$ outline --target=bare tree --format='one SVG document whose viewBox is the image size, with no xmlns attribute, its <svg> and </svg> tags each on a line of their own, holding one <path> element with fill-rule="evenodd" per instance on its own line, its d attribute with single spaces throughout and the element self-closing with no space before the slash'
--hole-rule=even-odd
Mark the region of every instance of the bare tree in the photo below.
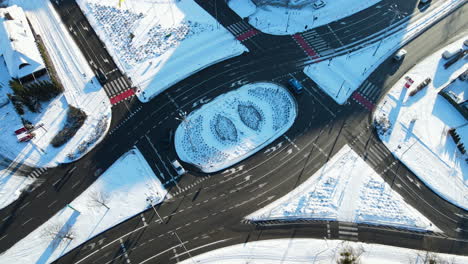
<svg viewBox="0 0 468 264">
<path fill-rule="evenodd" d="M 453 258 L 449 260 L 444 259 L 442 258 L 436 253 L 428 251 L 424 251 L 426 252 L 421 252 L 417 253 L 415 259 L 412 260 L 408 263 L 414 263 L 414 264 L 418 263 L 427 264 L 451 264 L 455 263 L 455 259 Z"/>
<path fill-rule="evenodd" d="M 48 225 L 43 231 L 43 236 L 51 239 L 57 244 L 59 244 L 64 240 L 72 241 L 75 237 L 75 232 L 74 232 L 72 224 L 68 223 L 59 222 L 55 222 Z"/>
<path fill-rule="evenodd" d="M 90 193 L 90 205 L 93 206 L 103 206 L 107 208 L 107 209 L 111 209 L 110 208 L 107 204 L 108 203 L 110 198 L 110 194 L 109 193 L 102 190 L 98 191 L 94 191 Z"/>
<path fill-rule="evenodd" d="M 361 246 L 356 249 L 353 247 L 347 244 L 343 244 L 343 245 L 339 252 L 340 257 L 337 261 L 338 264 L 357 264 L 361 263 L 360 260 L 361 255 L 364 253 L 364 248 Z"/>
</svg>

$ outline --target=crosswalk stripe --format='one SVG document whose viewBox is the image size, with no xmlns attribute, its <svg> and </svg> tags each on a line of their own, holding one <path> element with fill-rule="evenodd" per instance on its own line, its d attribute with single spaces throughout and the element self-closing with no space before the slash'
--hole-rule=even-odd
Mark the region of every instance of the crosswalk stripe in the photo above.
<svg viewBox="0 0 468 264">
<path fill-rule="evenodd" d="M 314 30 L 309 30 L 311 31 L 307 31 L 301 34 L 305 37 L 306 36 L 319 36 L 317 32 Z"/>
<path fill-rule="evenodd" d="M 118 86 L 115 82 L 115 80 L 113 81 L 111 81 L 110 84 L 113 88 L 114 87 L 117 93 L 118 94 L 122 92 L 122 88 Z"/>
<path fill-rule="evenodd" d="M 342 229 L 348 230 L 352 230 L 357 232 L 358 228 L 353 226 L 347 226 L 339 225 L 339 229 L 341 230 Z"/>
<path fill-rule="evenodd" d="M 107 83 L 105 86 L 107 91 L 108 91 L 109 96 L 112 97 L 117 94 L 117 92 L 114 88 L 114 87 L 109 84 L 111 83 Z"/>
<path fill-rule="evenodd" d="M 327 44 L 325 43 L 318 45 L 313 45 L 313 46 L 316 51 L 324 48 L 327 47 Z"/>
<path fill-rule="evenodd" d="M 370 82 L 366 81 L 366 83 L 363 87 L 361 94 L 363 95 L 367 95 L 366 94 L 369 89 L 371 89 L 372 85 Z"/>
<path fill-rule="evenodd" d="M 346 235 L 353 236 L 357 236 L 358 234 L 357 232 L 343 231 L 339 230 L 339 235 Z"/>
<path fill-rule="evenodd" d="M 125 91 L 128 87 L 128 85 L 126 85 L 126 83 L 121 79 L 123 78 L 119 78 L 118 80 L 117 78 L 117 82 L 121 84 L 122 87 L 125 87 Z"/>
<path fill-rule="evenodd" d="M 234 31 L 236 34 L 240 34 L 242 31 L 242 29 L 236 24 L 232 24 L 234 25 L 231 25 L 234 30 Z"/>
<path fill-rule="evenodd" d="M 311 44 L 315 44 L 313 45 L 324 43 L 326 43 L 325 40 L 324 40 L 320 37 L 316 37 L 312 39 L 308 38 L 304 38 Z"/>
</svg>

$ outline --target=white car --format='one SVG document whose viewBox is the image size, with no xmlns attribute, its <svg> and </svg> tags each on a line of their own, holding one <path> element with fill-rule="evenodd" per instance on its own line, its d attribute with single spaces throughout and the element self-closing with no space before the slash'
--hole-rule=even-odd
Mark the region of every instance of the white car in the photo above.
<svg viewBox="0 0 468 264">
<path fill-rule="evenodd" d="M 406 50 L 402 49 L 400 49 L 394 56 L 393 58 L 395 59 L 393 60 L 400 61 L 406 56 L 407 52 Z"/>
<path fill-rule="evenodd" d="M 178 160 L 173 160 L 171 163 L 174 168 L 179 176 L 185 174 L 186 172 L 186 171 L 181 165 Z"/>
<path fill-rule="evenodd" d="M 324 7 L 326 4 L 326 2 L 322 0 L 318 0 L 314 2 L 312 6 L 314 7 L 312 8 L 318 9 Z"/>
</svg>

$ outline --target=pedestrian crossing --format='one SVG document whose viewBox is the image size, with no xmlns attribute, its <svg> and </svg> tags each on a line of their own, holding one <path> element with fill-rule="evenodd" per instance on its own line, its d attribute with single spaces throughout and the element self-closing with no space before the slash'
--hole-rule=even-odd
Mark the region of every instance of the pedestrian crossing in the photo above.
<svg viewBox="0 0 468 264">
<path fill-rule="evenodd" d="M 356 223 L 351 223 L 339 222 L 338 231 L 339 239 L 346 240 L 358 241 L 358 227 Z"/>
<path fill-rule="evenodd" d="M 378 98 L 380 94 L 380 90 L 379 87 L 378 87 L 372 83 L 370 81 L 366 80 L 358 91 L 363 96 L 368 100 L 374 103 L 375 103 Z"/>
<path fill-rule="evenodd" d="M 251 25 L 247 23 L 243 20 L 233 24 L 226 27 L 232 34 L 236 36 L 242 34 L 242 33 L 250 30 L 253 29 Z"/>
<path fill-rule="evenodd" d="M 371 111 L 375 108 L 375 104 L 380 94 L 380 92 L 379 87 L 367 80 L 363 83 L 363 84 L 358 90 L 353 93 L 352 98 L 355 101 L 359 104 Z"/>
<path fill-rule="evenodd" d="M 259 32 L 259 31 L 254 28 L 249 24 L 242 20 L 238 22 L 230 25 L 226 27 L 239 41 L 244 41 L 260 33 Z"/>
<path fill-rule="evenodd" d="M 110 81 L 107 82 L 103 87 L 105 91 L 109 98 L 115 97 L 116 96 L 126 91 L 130 88 L 131 88 L 131 84 L 130 83 L 125 77 L 122 76 L 117 79 Z"/>
<path fill-rule="evenodd" d="M 39 175 L 41 175 L 48 169 L 44 168 L 39 168 L 32 171 L 32 173 L 28 175 L 28 179 L 29 178 L 33 180 L 35 180 L 41 176 Z"/>
<path fill-rule="evenodd" d="M 330 47 L 328 43 L 314 30 L 309 30 L 301 34 L 304 40 L 318 53 L 322 56 L 325 56 L 329 54 L 333 53 L 333 51 Z"/>
</svg>

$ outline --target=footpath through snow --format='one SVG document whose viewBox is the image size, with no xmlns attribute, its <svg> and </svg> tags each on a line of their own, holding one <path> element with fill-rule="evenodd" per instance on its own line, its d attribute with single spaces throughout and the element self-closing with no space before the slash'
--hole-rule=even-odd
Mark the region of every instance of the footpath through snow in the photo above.
<svg viewBox="0 0 468 264">
<path fill-rule="evenodd" d="M 321 168 L 305 182 L 283 197 L 246 217 L 251 220 L 258 220 L 279 219 L 283 220 L 306 219 L 334 220 L 348 222 L 389 225 L 397 226 L 403 228 L 417 230 L 438 230 L 429 220 L 412 207 L 405 203 L 402 197 L 397 193 L 360 157 L 347 144 Z"/>
<path fill-rule="evenodd" d="M 438 94 L 440 90 L 447 86 L 463 72 L 468 70 L 465 57 L 447 69 L 443 66 L 446 61 L 441 56 L 446 49 L 455 50 L 463 47 L 463 41 L 468 38 L 468 34 L 430 56 L 414 67 L 400 80 L 394 86 L 377 107 L 374 114 L 374 118 L 377 123 L 383 124 L 387 131 L 381 130 L 380 137 L 389 150 L 407 166 L 428 186 L 434 191 L 450 202 L 468 210 L 468 165 L 466 160 L 468 156 L 459 151 L 454 141 L 448 133 L 448 129 L 460 127 L 458 132 L 461 137 L 462 142 L 468 143 L 467 121 L 448 101 Z M 448 87 L 452 93 L 457 93 L 461 97 L 461 101 L 466 100 L 468 95 L 467 82 L 457 80 Z M 428 77 L 432 79 L 429 85 L 413 96 L 409 95 L 417 86 Z M 413 78 L 414 82 L 409 89 L 405 88 L 406 77 Z"/>
<path fill-rule="evenodd" d="M 239 55 L 248 50 L 204 10 L 192 0 L 168 1 L 149 1 L 141 0 L 123 1 L 120 8 L 116 0 L 78 0 L 77 2 L 95 30 L 108 49 L 120 69 L 127 74 L 138 88 L 137 95 L 142 102 L 147 102 L 173 84 L 210 65 L 225 59 Z"/>
<path fill-rule="evenodd" d="M 0 263 L 28 264 L 33 263 L 50 263 L 67 253 L 77 246 L 104 231 L 147 209 L 150 204 L 146 201 L 149 196 L 155 205 L 163 201 L 167 193 L 138 149 L 133 149 L 125 154 L 118 160 L 78 197 L 60 211 L 45 223 L 5 252 L 0 255 Z M 96 244 L 90 244 L 91 249 L 104 247 L 111 242 L 103 238 Z M 159 218 L 155 215 L 150 219 L 145 219 L 142 221 L 155 221 Z M 71 236 L 72 240 L 66 238 L 67 234 Z"/>
</svg>

